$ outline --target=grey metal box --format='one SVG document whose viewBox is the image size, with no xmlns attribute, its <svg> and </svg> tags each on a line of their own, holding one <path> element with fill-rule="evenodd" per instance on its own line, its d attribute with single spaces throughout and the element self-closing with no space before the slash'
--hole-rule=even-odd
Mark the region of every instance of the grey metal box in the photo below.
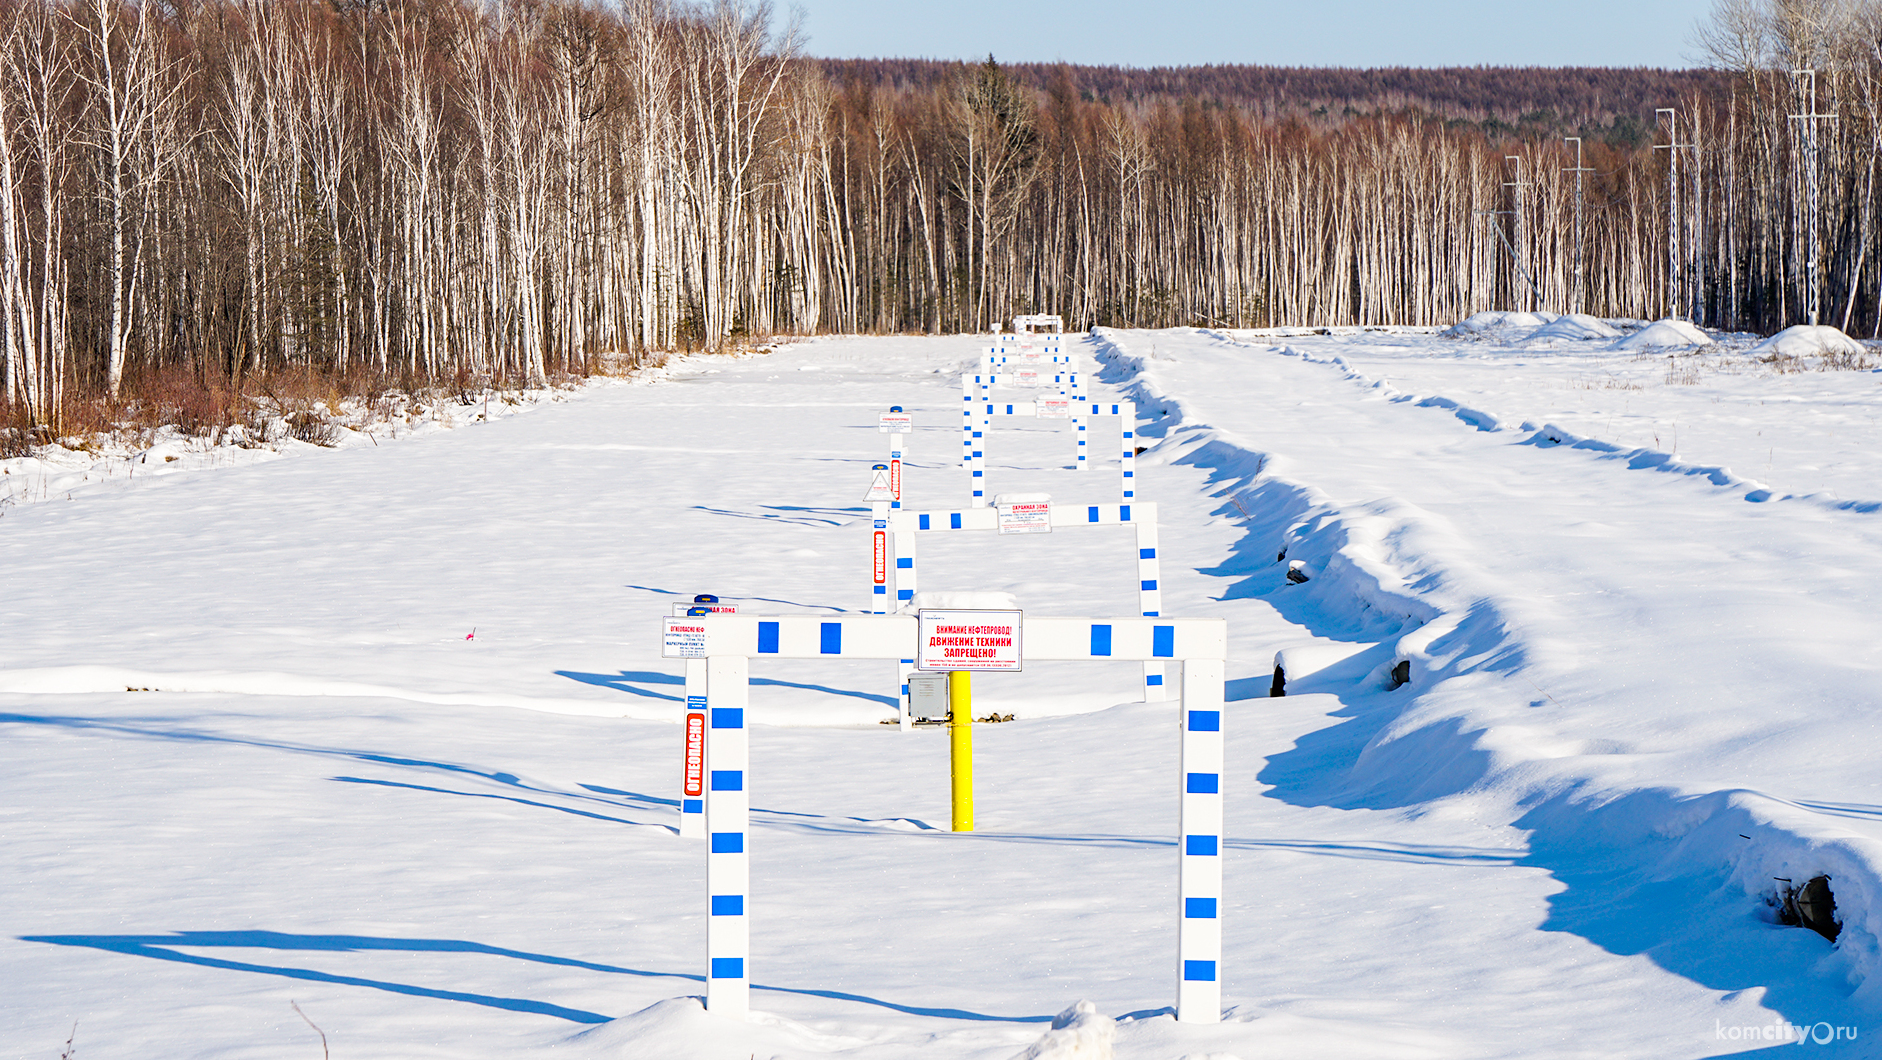
<svg viewBox="0 0 1882 1060">
<path fill-rule="evenodd" d="M 944 673 L 927 673 L 917 672 L 909 674 L 908 681 L 911 719 L 918 721 L 946 721 L 949 715 L 948 675 Z"/>
</svg>

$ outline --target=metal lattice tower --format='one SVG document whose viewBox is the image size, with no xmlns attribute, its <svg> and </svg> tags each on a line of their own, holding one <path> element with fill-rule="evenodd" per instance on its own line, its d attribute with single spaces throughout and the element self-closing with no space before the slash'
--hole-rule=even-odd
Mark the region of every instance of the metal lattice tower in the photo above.
<svg viewBox="0 0 1882 1060">
<path fill-rule="evenodd" d="M 1523 189 L 1527 186 L 1521 177 L 1521 156 L 1505 156 L 1505 160 L 1514 164 L 1514 180 L 1504 182 L 1503 186 L 1512 189 L 1513 241 L 1512 253 L 1518 270 L 1530 283 L 1532 291 L 1531 311 L 1537 309 L 1540 296 L 1526 263 L 1528 247 L 1526 239 L 1525 212 L 1523 208 Z"/>
<path fill-rule="evenodd" d="M 1834 120 L 1837 115 L 1817 113 L 1814 69 L 1791 70 L 1793 78 L 1805 86 L 1798 94 L 1807 97 L 1807 113 L 1789 115 L 1792 120 L 1802 123 L 1803 159 L 1806 181 L 1805 216 L 1799 241 L 1805 259 L 1806 305 L 1809 324 L 1815 325 L 1820 322 L 1820 264 L 1818 223 L 1819 211 L 1819 187 L 1817 121 L 1824 119 Z"/>
<path fill-rule="evenodd" d="M 1595 171 L 1582 163 L 1582 137 L 1564 137 L 1565 143 L 1572 142 L 1575 146 L 1575 164 L 1573 168 L 1565 167 L 1563 171 L 1575 173 L 1575 194 L 1574 209 L 1575 249 L 1573 283 L 1570 303 L 1575 313 L 1585 313 L 1584 263 L 1583 174 Z"/>
<path fill-rule="evenodd" d="M 1656 108 L 1656 115 L 1663 116 L 1667 125 L 1668 143 L 1654 145 L 1654 150 L 1668 150 L 1667 186 L 1668 190 L 1667 222 L 1668 226 L 1666 311 L 1669 316 L 1675 316 L 1680 312 L 1684 274 L 1681 261 L 1681 228 L 1679 212 L 1678 151 L 1695 145 L 1679 143 L 1677 133 L 1677 111 L 1673 108 Z M 1694 302 L 1696 306 L 1698 296 L 1695 291 Z"/>
</svg>

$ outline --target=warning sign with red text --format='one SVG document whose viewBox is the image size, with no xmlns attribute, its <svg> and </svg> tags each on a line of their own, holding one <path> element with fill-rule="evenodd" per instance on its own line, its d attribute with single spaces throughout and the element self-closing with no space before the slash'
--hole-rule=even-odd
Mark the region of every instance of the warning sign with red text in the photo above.
<svg viewBox="0 0 1882 1060">
<path fill-rule="evenodd" d="M 686 727 L 683 793 L 686 797 L 695 798 L 703 795 L 703 783 L 706 717 L 703 697 L 689 697 Z M 701 699 L 699 711 L 695 711 L 691 701 L 695 698 Z"/>
<path fill-rule="evenodd" d="M 997 530 L 999 534 L 1051 533 L 1050 502 L 1036 501 L 996 505 Z"/>
<path fill-rule="evenodd" d="M 918 614 L 920 641 L 916 666 L 922 670 L 941 670 L 1018 671 L 1022 669 L 1021 631 L 1023 612 L 1016 610 L 945 610 L 923 609 Z"/>
<path fill-rule="evenodd" d="M 662 658 L 706 658 L 706 627 L 696 619 L 676 618 L 665 618 Z"/>
</svg>

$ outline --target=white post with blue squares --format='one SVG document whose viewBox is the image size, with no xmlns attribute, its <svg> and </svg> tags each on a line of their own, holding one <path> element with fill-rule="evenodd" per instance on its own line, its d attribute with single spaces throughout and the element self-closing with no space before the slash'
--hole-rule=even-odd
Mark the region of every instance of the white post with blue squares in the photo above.
<svg viewBox="0 0 1882 1060">
<path fill-rule="evenodd" d="M 919 655 L 917 615 L 763 616 L 721 614 L 668 620 L 662 654 L 668 658 L 706 658 L 711 750 L 707 811 L 710 836 L 708 859 L 707 1007 L 717 1014 L 744 1020 L 749 1013 L 749 821 L 748 664 L 752 658 L 903 659 Z M 1151 617 L 1085 618 L 1023 616 L 1022 635 L 1026 661 L 1138 661 L 1175 665 L 1181 674 L 1177 910 L 1177 1019 L 1187 1023 L 1218 1023 L 1221 1013 L 1224 816 L 1222 800 L 1224 756 L 1222 732 L 1227 633 L 1224 620 Z"/>
<path fill-rule="evenodd" d="M 1221 724 L 1224 700 L 1224 661 L 1213 659 L 1191 659 L 1179 664 L 1182 712 L 1179 875 L 1181 955 L 1178 971 L 1178 1020 L 1185 1022 L 1214 1022 L 1199 1015 L 1221 1011 L 1220 973 L 1222 950 L 1220 919 L 1223 889 L 1222 846 L 1224 831 L 1222 776 L 1225 758 Z"/>
<path fill-rule="evenodd" d="M 747 657 L 725 654 L 707 657 L 707 672 L 709 769 L 706 797 L 706 818 L 709 831 L 706 878 L 708 897 L 707 944 L 707 1007 L 715 1013 L 743 1021 L 749 1012 L 749 794 L 746 781 L 749 770 L 749 743 L 745 720 L 749 687 Z"/>
</svg>

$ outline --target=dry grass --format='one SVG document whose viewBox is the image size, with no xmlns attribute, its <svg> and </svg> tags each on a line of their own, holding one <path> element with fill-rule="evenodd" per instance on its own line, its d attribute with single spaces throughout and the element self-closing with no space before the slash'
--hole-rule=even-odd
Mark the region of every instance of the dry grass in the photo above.
<svg viewBox="0 0 1882 1060">
<path fill-rule="evenodd" d="M 18 458 L 32 455 L 33 433 L 30 422 L 23 408 L 15 408 L 4 394 L 0 394 L 0 459 Z"/>
<path fill-rule="evenodd" d="M 1608 374 L 1597 376 L 1584 376 L 1577 379 L 1573 384 L 1577 389 L 1592 390 L 1616 390 L 1635 391 L 1644 389 L 1644 385 L 1638 382 L 1624 379 Z"/>
<path fill-rule="evenodd" d="M 298 367 L 281 368 L 235 380 L 182 367 L 144 367 L 128 372 L 118 400 L 98 396 L 70 397 L 62 405 L 56 426 L 34 425 L 23 408 L 8 404 L 0 394 L 0 458 L 30 456 L 34 447 L 56 441 L 67 448 L 96 452 L 114 444 L 150 445 L 165 428 L 208 443 L 257 447 L 287 439 L 323 446 L 338 445 L 346 428 L 369 431 L 383 423 L 398 429 L 418 422 L 451 401 L 466 407 L 498 401 L 514 405 L 525 401 L 526 379 L 464 370 L 439 379 L 391 375 L 364 365 L 341 373 Z M 581 377 L 559 372 L 546 382 L 551 388 L 570 389 L 583 385 Z"/>
<path fill-rule="evenodd" d="M 1758 358 L 1759 362 L 1779 374 L 1790 374 L 1815 371 L 1869 371 L 1877 367 L 1879 363 L 1875 354 L 1866 349 L 1857 353 L 1824 353 L 1809 357 L 1773 353 Z"/>
</svg>

